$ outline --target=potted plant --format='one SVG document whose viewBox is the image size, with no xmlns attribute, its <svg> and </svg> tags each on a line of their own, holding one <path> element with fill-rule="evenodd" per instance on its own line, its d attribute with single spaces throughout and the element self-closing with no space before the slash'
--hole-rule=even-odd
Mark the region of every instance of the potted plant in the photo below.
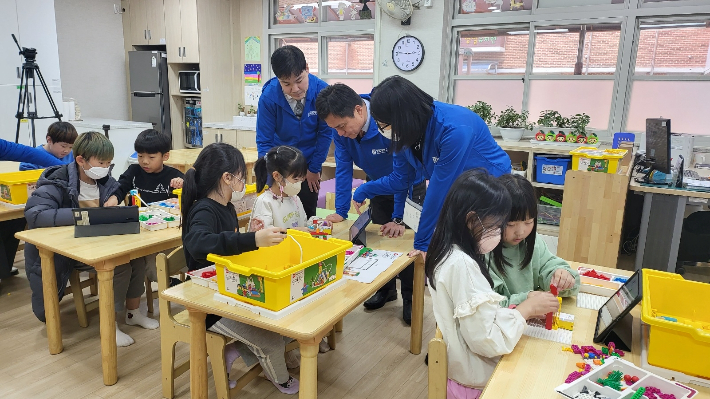
<svg viewBox="0 0 710 399">
<path fill-rule="evenodd" d="M 251 117 L 255 117 L 256 115 L 256 110 L 252 104 L 249 109 L 248 114 Z"/>
<path fill-rule="evenodd" d="M 562 120 L 562 116 L 558 111 L 550 110 L 546 110 L 541 112 L 537 122 L 537 124 L 540 128 L 544 130 L 549 130 L 558 127 L 558 121 Z"/>
<path fill-rule="evenodd" d="M 528 111 L 523 111 L 519 113 L 511 107 L 508 107 L 498 116 L 496 125 L 500 127 L 500 131 L 504 141 L 519 141 L 522 137 L 525 131 L 533 128 L 532 124 L 528 122 Z"/>
<path fill-rule="evenodd" d="M 496 116 L 491 105 L 483 101 L 477 101 L 474 105 L 466 107 L 473 112 L 479 115 L 484 121 L 487 125 L 492 126 L 494 123 Z"/>
<path fill-rule="evenodd" d="M 245 116 L 244 107 L 241 103 L 238 103 L 238 108 L 239 116 Z"/>
<path fill-rule="evenodd" d="M 587 135 L 586 128 L 590 122 L 590 118 L 587 114 L 584 113 L 580 114 L 576 114 L 570 118 L 570 126 L 573 130 L 573 134 L 577 135 L 577 143 L 597 144 L 598 138 L 596 134 L 593 134 L 590 136 Z"/>
</svg>

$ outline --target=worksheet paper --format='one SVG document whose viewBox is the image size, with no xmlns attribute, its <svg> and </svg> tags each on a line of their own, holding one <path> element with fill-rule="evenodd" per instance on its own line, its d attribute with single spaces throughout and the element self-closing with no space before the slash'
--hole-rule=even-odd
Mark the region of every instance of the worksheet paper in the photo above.
<svg viewBox="0 0 710 399">
<path fill-rule="evenodd" d="M 396 259 L 403 255 L 402 253 L 393 252 L 382 250 L 374 250 L 360 256 L 344 269 L 343 277 L 349 279 L 369 284 L 373 282 L 381 273 L 391 266 Z"/>
</svg>

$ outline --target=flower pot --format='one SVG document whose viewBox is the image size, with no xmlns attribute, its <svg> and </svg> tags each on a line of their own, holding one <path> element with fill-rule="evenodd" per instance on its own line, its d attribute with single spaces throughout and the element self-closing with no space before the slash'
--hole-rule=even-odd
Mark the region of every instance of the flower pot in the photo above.
<svg viewBox="0 0 710 399">
<path fill-rule="evenodd" d="M 502 128 L 501 126 L 500 131 L 503 141 L 508 141 L 512 142 L 519 141 L 522 137 L 525 131 L 525 128 Z"/>
<path fill-rule="evenodd" d="M 500 132 L 500 128 L 494 125 L 488 125 L 489 129 L 490 132 L 493 137 L 499 137 L 501 136 Z"/>
<path fill-rule="evenodd" d="M 245 112 L 239 112 L 239 116 L 243 116 L 241 117 L 245 116 Z"/>
</svg>

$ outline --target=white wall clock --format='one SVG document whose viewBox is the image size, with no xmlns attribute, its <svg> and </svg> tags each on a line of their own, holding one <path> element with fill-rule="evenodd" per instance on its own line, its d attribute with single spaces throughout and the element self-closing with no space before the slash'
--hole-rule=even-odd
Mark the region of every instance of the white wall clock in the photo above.
<svg viewBox="0 0 710 399">
<path fill-rule="evenodd" d="M 408 72 L 415 70 L 422 64 L 424 57 L 424 47 L 420 40 L 415 37 L 407 35 L 399 39 L 394 45 L 392 52 L 392 58 L 394 63 L 397 68 L 403 71 Z"/>
</svg>

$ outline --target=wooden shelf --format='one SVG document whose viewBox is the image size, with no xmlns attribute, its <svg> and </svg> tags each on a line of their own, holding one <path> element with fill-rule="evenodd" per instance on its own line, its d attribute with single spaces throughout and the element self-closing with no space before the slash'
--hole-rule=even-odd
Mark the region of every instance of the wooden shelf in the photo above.
<svg viewBox="0 0 710 399">
<path fill-rule="evenodd" d="M 201 94 L 199 93 L 171 93 L 172 96 L 181 97 L 201 97 Z"/>
<path fill-rule="evenodd" d="M 535 182 L 531 182 L 531 184 L 535 187 L 545 188 L 562 190 L 564 189 L 564 185 L 553 184 L 541 183 Z"/>
<path fill-rule="evenodd" d="M 558 237 L 559 235 L 559 230 L 560 230 L 559 226 L 543 224 L 542 223 L 538 223 L 537 228 L 537 233 L 539 234 Z"/>
</svg>

